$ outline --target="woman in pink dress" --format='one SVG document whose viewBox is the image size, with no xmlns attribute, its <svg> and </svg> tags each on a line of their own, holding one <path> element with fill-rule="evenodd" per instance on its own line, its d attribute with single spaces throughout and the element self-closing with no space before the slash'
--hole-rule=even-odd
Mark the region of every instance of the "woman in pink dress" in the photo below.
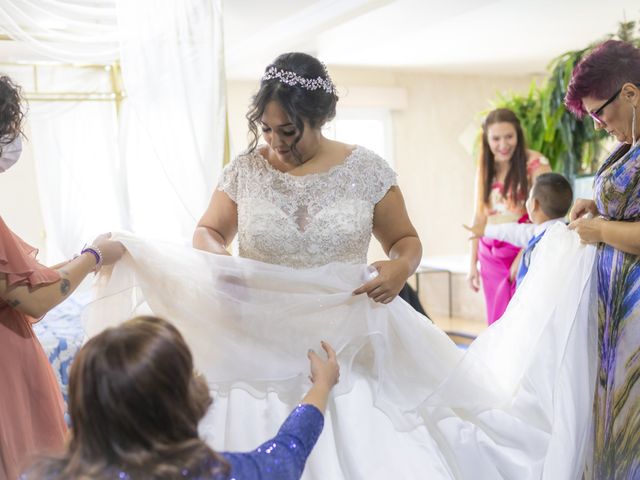
<svg viewBox="0 0 640 480">
<path fill-rule="evenodd" d="M 11 231 L 0 216 L 0 480 L 15 480 L 30 458 L 36 453 L 62 451 L 66 427 L 63 416 L 63 402 L 59 387 L 49 362 L 32 329 L 32 324 L 70 295 L 84 278 L 103 264 L 114 263 L 125 251 L 120 243 L 109 240 L 107 235 L 100 236 L 76 258 L 57 267 L 46 268 L 35 260 L 37 250 L 27 244 Z M 21 126 L 23 117 L 19 89 L 7 76 L 0 78 L 0 172 L 4 172 L 18 160 L 21 150 Z"/>
<path fill-rule="evenodd" d="M 481 158 L 476 178 L 476 199 L 474 225 L 480 225 L 528 221 L 526 210 L 524 205 L 531 185 L 538 175 L 551 171 L 548 160 L 539 153 L 527 149 L 522 128 L 517 117 L 511 110 L 500 108 L 488 113 L 483 125 Z M 470 286 L 474 291 L 479 291 L 481 282 L 484 291 L 488 323 L 491 324 L 502 316 L 515 290 L 515 274 L 519 260 L 519 247 L 494 239 L 482 238 L 472 241 L 470 270 L 468 278 Z"/>
</svg>

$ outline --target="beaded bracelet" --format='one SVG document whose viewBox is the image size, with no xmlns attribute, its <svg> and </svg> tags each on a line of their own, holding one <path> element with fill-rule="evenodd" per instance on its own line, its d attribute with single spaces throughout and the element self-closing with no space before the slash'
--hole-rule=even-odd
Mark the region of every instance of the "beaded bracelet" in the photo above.
<svg viewBox="0 0 640 480">
<path fill-rule="evenodd" d="M 81 251 L 81 255 L 85 253 L 90 253 L 94 256 L 96 261 L 96 265 L 93 272 L 98 272 L 102 265 L 103 261 L 103 257 L 101 252 L 99 248 L 93 245 L 89 245 L 84 247 Z"/>
</svg>

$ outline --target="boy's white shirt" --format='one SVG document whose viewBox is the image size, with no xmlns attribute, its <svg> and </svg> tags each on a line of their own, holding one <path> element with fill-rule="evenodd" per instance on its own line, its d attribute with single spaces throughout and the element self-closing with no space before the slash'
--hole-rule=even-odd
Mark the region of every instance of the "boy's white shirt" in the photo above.
<svg viewBox="0 0 640 480">
<path fill-rule="evenodd" d="M 485 237 L 501 240 L 523 248 L 527 247 L 530 239 L 540 234 L 556 222 L 564 222 L 566 218 L 562 217 L 549 220 L 540 224 L 520 223 L 508 223 L 488 225 L 485 228 Z"/>
</svg>

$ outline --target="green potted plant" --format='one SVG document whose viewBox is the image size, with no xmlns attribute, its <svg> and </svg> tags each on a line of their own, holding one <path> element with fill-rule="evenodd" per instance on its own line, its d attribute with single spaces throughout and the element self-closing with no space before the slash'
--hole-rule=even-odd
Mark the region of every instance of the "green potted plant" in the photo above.
<svg viewBox="0 0 640 480">
<path fill-rule="evenodd" d="M 552 60 L 548 67 L 549 75 L 539 87 L 534 80 L 525 95 L 513 93 L 499 94 L 493 104 L 493 108 L 504 107 L 512 110 L 519 116 L 529 147 L 542 153 L 550 160 L 553 170 L 561 172 L 572 179 L 594 173 L 602 159 L 604 141 L 607 132 L 594 130 L 593 122 L 578 120 L 565 109 L 563 102 L 572 71 L 582 57 L 603 40 L 600 40 L 581 50 L 567 52 Z M 630 21 L 620 23 L 617 33 L 606 38 L 615 38 L 634 43 L 640 47 L 640 22 Z"/>
</svg>

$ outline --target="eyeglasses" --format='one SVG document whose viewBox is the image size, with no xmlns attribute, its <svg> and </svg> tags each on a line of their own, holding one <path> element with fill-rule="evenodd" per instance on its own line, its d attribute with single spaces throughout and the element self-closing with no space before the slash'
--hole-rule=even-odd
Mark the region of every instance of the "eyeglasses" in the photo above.
<svg viewBox="0 0 640 480">
<path fill-rule="evenodd" d="M 593 111 L 588 112 L 592 119 L 600 125 L 603 126 L 607 124 L 600 116 L 605 108 L 606 107 L 615 100 L 622 90 L 622 87 L 616 91 L 606 102 L 597 109 Z"/>
<path fill-rule="evenodd" d="M 606 123 L 602 118 L 601 115 L 604 109 L 611 103 L 615 100 L 622 90 L 624 86 L 619 89 L 602 105 L 597 109 L 593 111 L 588 112 L 592 119 L 600 125 L 605 127 Z M 640 87 L 640 84 L 635 84 L 635 85 Z"/>
</svg>

